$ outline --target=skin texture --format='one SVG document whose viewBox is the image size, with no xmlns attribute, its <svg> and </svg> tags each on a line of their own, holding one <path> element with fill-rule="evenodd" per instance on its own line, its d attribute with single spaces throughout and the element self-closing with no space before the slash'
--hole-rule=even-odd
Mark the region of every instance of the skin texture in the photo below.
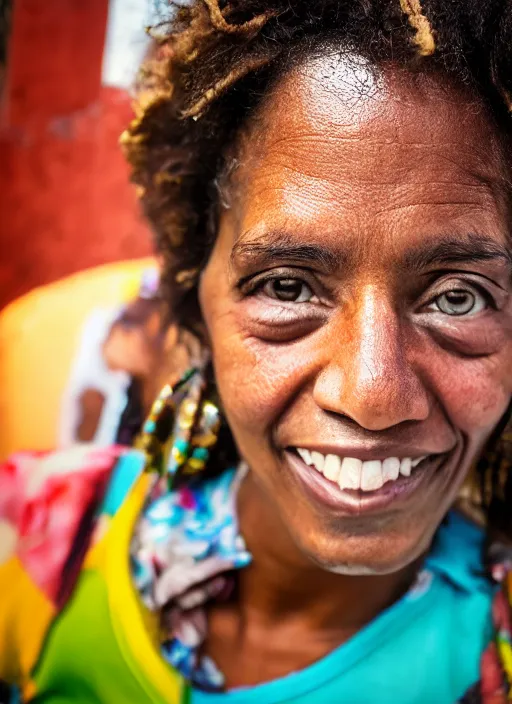
<svg viewBox="0 0 512 704">
<path fill-rule="evenodd" d="M 250 471 L 239 496 L 240 523 L 255 563 L 241 576 L 237 603 L 211 610 L 208 649 L 227 675 L 228 685 L 253 684 L 307 665 L 339 644 L 396 599 L 410 583 L 433 536 L 485 442 L 507 408 L 511 394 L 510 259 L 507 249 L 508 222 L 504 193 L 505 171 L 496 129 L 476 97 L 436 75 L 415 75 L 387 65 L 377 72 L 359 58 L 327 55 L 308 61 L 279 80 L 238 146 L 241 166 L 233 177 L 230 206 L 222 214 L 218 238 L 201 280 L 201 305 L 210 338 L 217 383 L 229 424 Z M 286 447 L 351 448 L 343 454 L 372 453 L 375 457 L 436 455 L 429 481 L 411 495 L 380 510 L 365 510 L 363 499 L 350 512 L 312 497 L 287 460 Z M 440 309 L 442 295 L 456 290 L 473 306 L 466 315 L 449 315 Z M 281 301 L 276 295 L 285 280 L 294 280 L 299 301 Z M 272 642 L 268 643 L 268 624 L 273 624 Z"/>
</svg>

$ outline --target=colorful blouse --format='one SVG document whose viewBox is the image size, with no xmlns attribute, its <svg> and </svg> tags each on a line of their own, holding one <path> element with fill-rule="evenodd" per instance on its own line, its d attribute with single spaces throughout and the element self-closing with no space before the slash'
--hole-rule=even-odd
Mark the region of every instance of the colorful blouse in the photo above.
<svg viewBox="0 0 512 704">
<path fill-rule="evenodd" d="M 213 662 L 200 654 L 206 631 L 205 605 L 209 600 L 229 598 L 238 570 L 251 561 L 238 530 L 235 506 L 236 493 L 243 471 L 230 470 L 209 481 L 198 480 L 170 494 L 160 481 L 144 471 L 144 458 L 138 451 L 116 448 L 101 450 L 83 446 L 54 454 L 18 454 L 0 469 L 0 679 L 17 685 L 24 701 L 95 704 L 115 702 L 183 704 L 262 702 L 322 702 L 327 695 L 346 698 L 355 674 L 356 650 L 366 653 L 367 675 L 356 677 L 362 702 L 369 701 L 363 691 L 379 672 L 384 672 L 385 648 L 377 649 L 377 633 L 396 633 L 384 641 L 399 644 L 398 626 L 411 623 L 429 604 L 439 604 L 443 592 L 434 585 L 451 584 L 450 590 L 468 588 L 450 602 L 455 611 L 465 598 L 474 600 L 466 620 L 449 619 L 461 629 L 458 662 L 463 663 L 469 640 L 478 655 L 483 651 L 482 681 L 476 684 L 477 662 L 460 668 L 472 690 L 463 701 L 500 704 L 509 700 L 512 677 L 512 659 L 509 599 L 512 581 L 504 565 L 495 567 L 494 574 L 503 579 L 503 588 L 495 596 L 493 610 L 494 633 L 488 632 L 490 600 L 495 588 L 480 574 L 471 575 L 473 560 L 461 559 L 483 542 L 463 519 L 450 517 L 440 531 L 423 571 L 408 594 L 347 643 L 306 670 L 255 688 L 223 692 L 223 677 Z M 375 691 L 375 700 L 386 701 L 383 680 Z M 428 653 L 427 631 L 422 630 L 423 647 Z M 439 674 L 422 668 L 431 681 Z M 311 691 L 316 681 L 327 689 Z M 455 559 L 443 562 L 442 555 L 452 554 Z M 451 648 L 458 638 L 445 639 Z M 411 696 L 407 702 L 425 701 Z"/>
</svg>

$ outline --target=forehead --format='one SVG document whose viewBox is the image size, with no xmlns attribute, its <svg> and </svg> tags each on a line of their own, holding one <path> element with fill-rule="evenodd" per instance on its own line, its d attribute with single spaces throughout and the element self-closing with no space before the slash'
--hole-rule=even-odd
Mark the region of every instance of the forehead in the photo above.
<svg viewBox="0 0 512 704">
<path fill-rule="evenodd" d="M 310 59 L 282 78 L 273 89 L 243 140 L 236 201 L 240 230 L 290 227 L 348 235 L 380 228 L 387 231 L 399 229 L 407 221 L 409 230 L 421 235 L 426 229 L 468 227 L 503 235 L 505 212 L 505 184 L 502 149 L 496 129 L 479 97 L 436 74 L 417 74 L 390 66 L 377 69 L 359 57 L 331 55 Z"/>
</svg>

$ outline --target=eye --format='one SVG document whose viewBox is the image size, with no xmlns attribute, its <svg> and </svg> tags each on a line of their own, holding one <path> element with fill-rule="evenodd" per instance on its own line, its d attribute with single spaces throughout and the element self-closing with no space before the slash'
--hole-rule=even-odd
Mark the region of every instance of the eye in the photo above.
<svg viewBox="0 0 512 704">
<path fill-rule="evenodd" d="M 263 293 L 271 298 L 286 302 L 300 303 L 312 301 L 313 293 L 308 285 L 299 279 L 293 278 L 276 278 L 267 281 L 262 288 Z"/>
<path fill-rule="evenodd" d="M 453 289 L 442 294 L 435 299 L 434 303 L 441 312 L 447 315 L 454 316 L 463 316 L 474 315 L 482 311 L 487 307 L 487 303 L 483 295 L 475 291 L 471 291 L 466 289 Z"/>
</svg>

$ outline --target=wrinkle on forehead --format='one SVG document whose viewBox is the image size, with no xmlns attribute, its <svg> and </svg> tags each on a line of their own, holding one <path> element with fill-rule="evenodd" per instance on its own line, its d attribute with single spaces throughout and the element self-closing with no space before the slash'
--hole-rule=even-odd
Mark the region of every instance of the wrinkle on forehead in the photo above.
<svg viewBox="0 0 512 704">
<path fill-rule="evenodd" d="M 497 150 L 499 140 L 492 127 L 492 119 L 481 98 L 465 86 L 456 84 L 446 75 L 432 71 L 414 71 L 388 62 L 378 66 L 359 56 L 347 52 L 340 54 L 329 54 L 309 59 L 284 76 L 262 106 L 261 115 L 267 138 L 285 133 L 293 134 L 293 126 L 297 129 L 297 136 L 302 131 L 325 136 L 329 131 L 335 139 L 353 134 L 379 142 L 398 141 L 402 143 L 436 146 L 439 135 L 438 127 L 442 123 L 447 141 L 463 146 L 465 142 L 464 128 L 478 129 L 487 139 L 482 147 L 482 155 L 488 162 L 490 149 Z"/>
<path fill-rule="evenodd" d="M 396 163 L 397 177 L 417 168 L 418 160 L 424 160 L 427 165 L 434 159 L 447 161 L 446 176 L 452 181 L 455 171 L 467 187 L 484 186 L 508 209 L 511 190 L 507 164 L 501 137 L 486 106 L 477 94 L 437 72 L 415 72 L 389 63 L 376 66 L 363 57 L 348 52 L 330 51 L 324 54 L 307 58 L 282 77 L 266 97 L 238 145 L 238 166 L 232 174 L 231 184 L 239 194 L 251 183 L 254 189 L 262 166 L 262 185 L 272 186 L 267 177 L 269 163 L 312 176 L 326 145 L 344 159 L 354 161 L 353 178 L 371 182 L 371 174 L 364 175 L 364 164 L 358 163 L 358 149 L 372 149 Z M 409 153 L 409 162 L 400 159 L 400 151 L 405 148 Z M 426 168 L 425 176 L 432 177 Z"/>
</svg>

